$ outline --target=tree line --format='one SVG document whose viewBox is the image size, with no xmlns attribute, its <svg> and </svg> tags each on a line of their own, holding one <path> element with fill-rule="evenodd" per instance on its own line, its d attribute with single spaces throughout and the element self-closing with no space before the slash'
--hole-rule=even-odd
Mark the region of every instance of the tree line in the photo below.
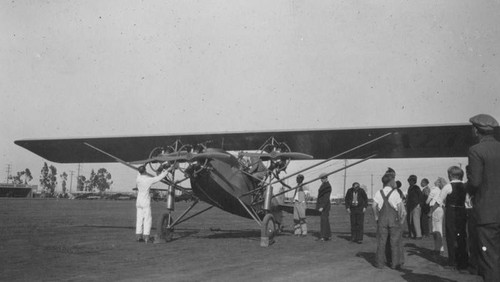
<svg viewBox="0 0 500 282">
<path fill-rule="evenodd" d="M 103 192 L 110 189 L 111 185 L 113 182 L 111 173 L 104 168 L 97 169 L 97 173 L 93 168 L 88 177 L 80 174 L 77 178 L 77 182 L 76 191 L 94 191 Z M 57 168 L 53 165 L 48 165 L 45 161 L 41 170 L 39 182 L 43 193 L 47 196 L 55 196 L 55 189 L 58 183 L 58 177 L 61 182 L 62 195 L 67 195 L 68 185 L 67 183 L 68 179 L 68 175 L 65 171 L 58 176 Z M 33 179 L 31 172 L 27 167 L 24 171 L 17 172 L 17 175 L 9 177 L 14 184 L 29 184 Z"/>
</svg>

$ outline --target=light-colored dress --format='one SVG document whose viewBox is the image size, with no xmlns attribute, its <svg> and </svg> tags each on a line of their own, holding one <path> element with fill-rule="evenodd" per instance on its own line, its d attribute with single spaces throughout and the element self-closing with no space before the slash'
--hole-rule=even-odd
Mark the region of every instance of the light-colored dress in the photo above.
<svg viewBox="0 0 500 282">
<path fill-rule="evenodd" d="M 442 243 L 443 237 L 444 215 L 444 211 L 442 206 L 439 202 L 439 198 L 441 193 L 441 188 L 434 186 L 436 187 L 432 187 L 427 201 L 430 207 L 433 207 L 436 202 L 440 206 L 436 208 L 432 214 L 432 232 L 438 233 L 439 237 L 435 242 L 435 250 L 444 251 L 443 242 Z"/>
</svg>

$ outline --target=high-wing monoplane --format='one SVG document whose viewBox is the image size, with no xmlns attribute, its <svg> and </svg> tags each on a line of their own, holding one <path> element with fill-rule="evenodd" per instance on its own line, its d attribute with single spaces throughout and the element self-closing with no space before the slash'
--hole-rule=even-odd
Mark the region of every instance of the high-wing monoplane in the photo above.
<svg viewBox="0 0 500 282">
<path fill-rule="evenodd" d="M 297 188 L 286 185 L 283 181 L 298 174 L 335 159 L 354 159 L 359 160 L 341 169 L 326 173 L 329 175 L 372 158 L 422 158 L 445 157 L 465 157 L 469 146 L 474 142 L 470 125 L 455 125 L 379 128 L 315 130 L 197 134 L 176 134 L 151 136 L 59 139 L 17 140 L 16 144 L 50 161 L 61 163 L 97 163 L 118 162 L 136 170 L 139 165 L 147 164 L 151 173 L 163 165 L 173 166 L 184 175 L 184 179 L 176 179 L 173 172 L 162 181 L 168 185 L 167 210 L 158 220 L 156 242 L 171 241 L 175 226 L 213 207 L 219 208 L 227 212 L 246 218 L 253 219 L 261 228 L 261 246 L 268 246 L 278 229 L 275 219 L 275 212 L 280 209 L 291 212 L 290 207 L 278 199 L 281 193 L 273 194 L 272 185 L 279 184 L 287 187 L 286 193 Z M 173 215 L 176 189 L 195 198 L 191 205 L 175 219 Z M 291 160 L 317 159 L 321 161 L 299 171 L 284 174 Z M 208 203 L 209 207 L 193 214 L 186 216 L 199 201 Z M 189 180 L 191 184 L 189 188 L 182 185 L 184 180 Z M 307 211 L 314 215 L 314 210 Z M 319 179 L 311 179 L 309 183 Z"/>
</svg>

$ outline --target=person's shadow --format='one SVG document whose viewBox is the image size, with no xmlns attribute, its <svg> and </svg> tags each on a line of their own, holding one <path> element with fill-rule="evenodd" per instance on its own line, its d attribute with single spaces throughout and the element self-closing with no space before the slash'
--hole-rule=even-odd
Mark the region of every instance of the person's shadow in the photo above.
<svg viewBox="0 0 500 282">
<path fill-rule="evenodd" d="M 404 274 L 401 277 L 407 281 L 416 282 L 437 282 L 439 281 L 450 282 L 457 281 L 449 279 L 440 277 L 435 275 L 427 274 L 413 273 L 413 271 L 408 269 L 403 268 L 398 270 L 396 270 Z M 364 259 L 374 267 L 376 267 L 376 254 L 373 252 L 358 252 L 355 257 L 360 257 Z"/>
<path fill-rule="evenodd" d="M 352 237 L 350 232 L 337 232 L 342 234 L 341 235 L 337 235 L 337 237 L 343 239 L 347 241 L 351 241 Z M 372 238 L 376 238 L 376 234 L 373 232 L 364 232 L 364 234 L 362 235 Z"/>
<path fill-rule="evenodd" d="M 449 282 L 454 282 L 458 280 L 454 280 L 433 275 L 429 274 L 413 273 L 413 271 L 408 269 L 402 269 L 398 271 L 404 273 L 401 277 L 407 281 L 416 282 L 436 282 L 440 281 Z"/>
<path fill-rule="evenodd" d="M 426 248 L 420 247 L 412 243 L 406 243 L 405 245 L 408 256 L 416 255 L 421 257 L 427 260 L 437 264 L 441 266 L 446 266 L 447 262 L 446 258 L 443 257 L 438 254 L 434 253 L 433 250 L 428 249 Z"/>
</svg>

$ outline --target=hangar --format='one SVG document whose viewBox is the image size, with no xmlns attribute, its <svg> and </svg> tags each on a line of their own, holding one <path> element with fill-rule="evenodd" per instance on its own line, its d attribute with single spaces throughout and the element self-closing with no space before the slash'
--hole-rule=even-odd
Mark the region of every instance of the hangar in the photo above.
<svg viewBox="0 0 500 282">
<path fill-rule="evenodd" d="M 34 195 L 38 187 L 37 185 L 16 184 L 4 183 L 0 183 L 0 197 L 26 197 L 30 198 L 35 196 Z"/>
</svg>

